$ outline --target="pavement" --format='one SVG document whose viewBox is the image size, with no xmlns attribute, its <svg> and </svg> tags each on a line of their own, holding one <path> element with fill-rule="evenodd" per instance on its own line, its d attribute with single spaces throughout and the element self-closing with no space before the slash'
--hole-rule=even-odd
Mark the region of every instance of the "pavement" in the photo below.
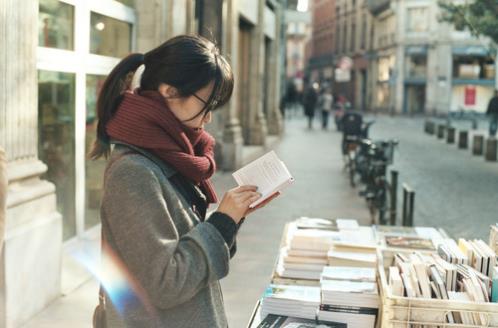
<svg viewBox="0 0 498 328">
<path fill-rule="evenodd" d="M 414 224 L 421 226 L 433 226 L 442 227 L 451 236 L 457 238 L 481 238 L 487 241 L 489 237 L 489 226 L 498 222 L 498 163 L 485 161 L 483 156 L 472 156 L 470 140 L 468 150 L 459 150 L 456 144 L 451 145 L 433 135 L 424 134 L 424 117 L 396 117 L 380 116 L 371 118 L 377 122 L 371 127 L 370 136 L 374 139 L 385 139 L 394 138 L 400 141 L 393 167 L 399 171 L 399 178 L 400 184 L 398 194 L 398 208 L 401 209 L 401 183 L 406 183 L 415 190 L 415 203 Z M 452 125 L 459 129 L 469 130 L 470 137 L 474 134 L 481 134 L 487 136 L 488 125 L 486 121 L 480 120 L 478 130 L 472 130 L 470 121 L 452 121 Z M 398 221 L 402 216 L 398 214 Z"/>
<path fill-rule="evenodd" d="M 304 118 L 296 115 L 285 121 L 285 132 L 282 139 L 274 148 L 280 158 L 285 162 L 295 179 L 295 183 L 270 204 L 254 213 L 246 220 L 238 235 L 238 252 L 232 260 L 229 275 L 221 281 L 225 304 L 230 327 L 235 328 L 243 328 L 248 324 L 253 308 L 269 282 L 278 253 L 282 232 L 285 224 L 301 216 L 318 217 L 339 217 L 359 219 L 362 224 L 369 224 L 369 218 L 364 200 L 357 196 L 357 191 L 350 188 L 347 177 L 343 169 L 342 157 L 340 151 L 340 134 L 331 128 L 326 131 L 319 129 L 317 120 L 314 130 L 307 130 Z M 91 317 L 97 301 L 98 283 L 92 278 L 70 290 L 30 321 L 24 328 L 86 328 L 91 327 Z M 216 189 L 220 195 L 226 190 L 236 186 L 230 172 L 220 172 L 213 178 Z"/>
</svg>

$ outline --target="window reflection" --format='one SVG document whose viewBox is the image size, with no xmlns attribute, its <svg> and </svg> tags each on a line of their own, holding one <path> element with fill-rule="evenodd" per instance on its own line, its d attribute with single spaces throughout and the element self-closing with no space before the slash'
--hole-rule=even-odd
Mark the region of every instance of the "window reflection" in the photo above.
<svg viewBox="0 0 498 328">
<path fill-rule="evenodd" d="M 100 223 L 100 217 L 99 210 L 102 193 L 103 175 L 106 163 L 105 159 L 101 159 L 94 161 L 86 158 L 86 177 L 85 181 L 86 187 L 85 192 L 86 196 L 85 207 L 85 229 L 90 228 Z M 96 137 L 97 122 L 96 107 L 98 95 L 105 80 L 105 76 L 93 75 L 87 75 L 86 86 L 86 140 L 86 153 L 89 153 Z"/>
<path fill-rule="evenodd" d="M 46 47 L 70 50 L 74 50 L 74 7 L 68 4 L 63 3 L 56 0 L 39 0 L 39 15 L 38 28 L 39 46 Z"/>
<path fill-rule="evenodd" d="M 56 187 L 57 209 L 63 216 L 63 236 L 65 241 L 76 235 L 75 214 L 75 97 L 75 74 L 44 71 L 39 71 L 38 75 L 39 109 L 39 157 L 48 166 L 48 170 L 42 178 L 54 183 Z"/>
<path fill-rule="evenodd" d="M 92 12 L 91 15 L 91 29 L 90 52 L 95 54 L 113 57 L 123 57 L 131 52 L 131 24 L 125 22 Z"/>
</svg>

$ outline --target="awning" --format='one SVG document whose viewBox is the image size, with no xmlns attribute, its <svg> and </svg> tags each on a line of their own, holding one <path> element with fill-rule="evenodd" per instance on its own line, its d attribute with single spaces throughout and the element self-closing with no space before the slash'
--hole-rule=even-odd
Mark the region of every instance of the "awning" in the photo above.
<svg viewBox="0 0 498 328">
<path fill-rule="evenodd" d="M 463 46 L 459 47 L 453 47 L 452 49 L 452 53 L 453 55 L 466 56 L 475 56 L 486 57 L 491 55 L 491 49 L 487 47 L 483 46 Z"/>
<path fill-rule="evenodd" d="M 407 46 L 405 49 L 405 53 L 408 55 L 427 55 L 428 50 L 428 46 L 426 45 L 417 45 L 415 46 Z"/>
</svg>

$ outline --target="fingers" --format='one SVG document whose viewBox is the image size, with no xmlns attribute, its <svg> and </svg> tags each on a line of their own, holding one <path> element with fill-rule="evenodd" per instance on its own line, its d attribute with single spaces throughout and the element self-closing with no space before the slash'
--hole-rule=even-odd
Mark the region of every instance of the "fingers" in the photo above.
<svg viewBox="0 0 498 328">
<path fill-rule="evenodd" d="M 232 191 L 236 193 L 240 193 L 250 191 L 254 192 L 257 191 L 258 187 L 253 185 L 247 185 L 243 186 L 240 186 L 235 188 L 230 191 Z"/>
<path fill-rule="evenodd" d="M 253 194 L 251 194 L 250 197 L 247 197 L 244 202 L 244 205 L 248 207 L 254 202 L 261 198 L 261 194 L 257 193 Z"/>
<path fill-rule="evenodd" d="M 281 193 L 279 192 L 277 192 L 265 200 L 260 204 L 253 209 L 259 209 L 265 206 L 269 203 L 274 199 L 278 197 Z"/>
<path fill-rule="evenodd" d="M 251 199 L 258 199 L 262 196 L 260 193 L 253 191 L 247 191 L 249 192 L 240 193 L 239 195 L 241 202 L 245 203 Z"/>
</svg>

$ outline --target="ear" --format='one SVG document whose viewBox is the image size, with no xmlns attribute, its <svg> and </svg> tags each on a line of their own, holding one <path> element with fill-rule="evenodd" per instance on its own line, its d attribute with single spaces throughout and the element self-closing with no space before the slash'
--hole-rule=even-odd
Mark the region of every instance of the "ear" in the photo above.
<svg viewBox="0 0 498 328">
<path fill-rule="evenodd" d="M 158 88 L 159 94 L 160 92 L 162 96 L 166 98 L 174 98 L 178 97 L 179 94 L 177 89 L 174 87 L 164 83 L 161 83 Z"/>
</svg>

